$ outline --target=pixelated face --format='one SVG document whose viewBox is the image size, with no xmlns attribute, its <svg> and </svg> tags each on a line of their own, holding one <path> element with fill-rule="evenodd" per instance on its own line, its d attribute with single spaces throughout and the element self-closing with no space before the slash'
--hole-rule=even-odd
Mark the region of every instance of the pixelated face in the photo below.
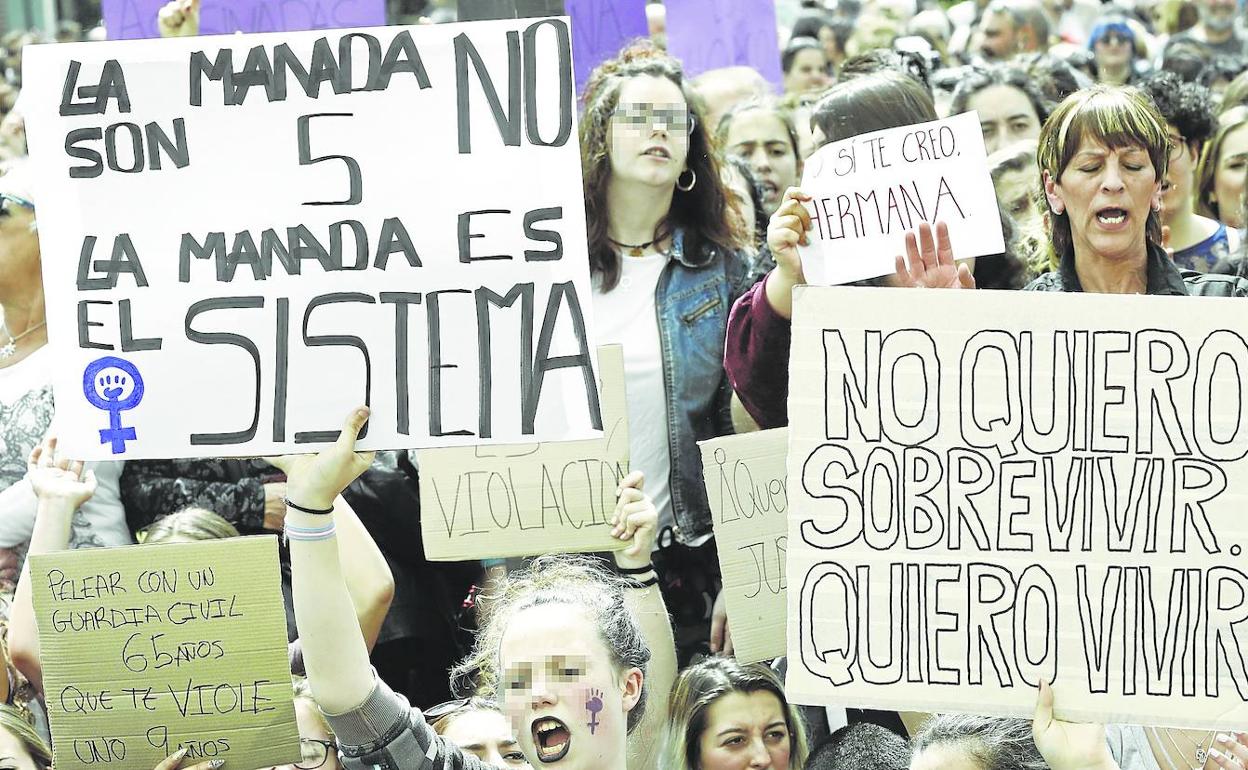
<svg viewBox="0 0 1248 770">
<path fill-rule="evenodd" d="M 1244 125 L 1228 133 L 1223 140 L 1215 172 L 1213 196 L 1218 208 L 1220 220 L 1231 227 L 1241 228 L 1245 226 L 1242 210 L 1245 185 L 1245 176 L 1248 171 L 1248 125 Z"/>
<path fill-rule="evenodd" d="M 995 85 L 980 90 L 967 101 L 967 109 L 978 113 L 985 143 L 986 151 L 990 154 L 1020 141 L 1040 138 L 1041 124 L 1035 108 L 1026 93 L 1013 86 Z"/>
<path fill-rule="evenodd" d="M 514 768 L 530 769 L 510 724 L 503 715 L 495 711 L 473 709 L 454 715 L 442 732 L 443 737 L 456 745 L 466 753 L 473 755 L 490 765 L 507 770 Z"/>
<path fill-rule="evenodd" d="M 35 762 L 29 754 L 21 740 L 6 729 L 0 728 L 0 770 L 36 770 Z"/>
<path fill-rule="evenodd" d="M 708 707 L 706 725 L 699 742 L 700 758 L 699 770 L 789 770 L 791 747 L 790 735 L 782 704 L 771 692 L 760 691 L 751 693 L 731 692 L 719 698 Z"/>
<path fill-rule="evenodd" d="M 612 176 L 616 179 L 637 182 L 653 187 L 672 189 L 685 168 L 693 119 L 679 87 L 667 78 L 651 76 L 640 76 L 629 79 L 621 86 L 618 104 L 610 122 Z"/>
<path fill-rule="evenodd" d="M 618 758 L 625 756 L 627 741 L 626 717 L 640 696 L 641 674 L 637 668 L 618 674 L 597 628 L 584 613 L 567 605 L 547 604 L 520 611 L 510 622 L 500 644 L 500 685 L 502 705 L 526 757 L 534 768 L 553 765 L 576 770 L 598 770 L 618 764 Z"/>
</svg>

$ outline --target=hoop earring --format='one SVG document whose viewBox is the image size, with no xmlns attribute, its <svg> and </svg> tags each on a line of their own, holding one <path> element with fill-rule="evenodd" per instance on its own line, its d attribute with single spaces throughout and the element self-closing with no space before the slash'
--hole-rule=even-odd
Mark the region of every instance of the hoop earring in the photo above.
<svg viewBox="0 0 1248 770">
<path fill-rule="evenodd" d="M 677 189 L 683 192 L 689 192 L 694 188 L 697 179 L 695 171 L 689 167 L 684 170 L 690 174 L 690 179 L 686 186 L 681 184 L 681 179 L 684 175 L 683 171 L 678 179 L 676 185 Z"/>
</svg>

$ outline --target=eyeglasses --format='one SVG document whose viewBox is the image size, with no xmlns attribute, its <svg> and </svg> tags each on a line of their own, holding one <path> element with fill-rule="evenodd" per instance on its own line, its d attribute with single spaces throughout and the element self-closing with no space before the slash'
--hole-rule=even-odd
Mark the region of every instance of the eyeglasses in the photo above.
<svg viewBox="0 0 1248 770">
<path fill-rule="evenodd" d="M 316 770 L 324 765 L 331 753 L 336 752 L 337 746 L 335 742 L 306 738 L 301 740 L 301 746 L 302 760 L 293 766 L 299 770 Z"/>
<path fill-rule="evenodd" d="M 1107 45 L 1124 44 L 1130 45 L 1133 44 L 1133 39 L 1120 32 L 1112 31 L 1106 33 L 1096 40 L 1099 43 L 1103 43 Z"/>
<path fill-rule="evenodd" d="M 24 198 L 8 193 L 0 192 L 0 211 L 7 215 L 7 204 L 12 203 L 29 210 L 33 212 L 36 209 L 34 203 Z"/>
<path fill-rule="evenodd" d="M 423 715 L 426 721 L 431 724 L 437 720 L 466 708 L 471 702 L 471 698 L 461 698 L 443 702 L 435 705 L 423 710 Z"/>
<path fill-rule="evenodd" d="M 1180 135 L 1172 135 L 1168 137 L 1170 145 L 1169 152 L 1169 160 L 1172 162 L 1179 160 L 1187 146 L 1187 137 Z"/>
<path fill-rule="evenodd" d="M 660 123 L 666 130 L 689 133 L 693 131 L 696 121 L 685 105 L 681 104 L 621 103 L 616 109 L 613 117 L 626 127 L 640 129 L 656 129 Z"/>
</svg>

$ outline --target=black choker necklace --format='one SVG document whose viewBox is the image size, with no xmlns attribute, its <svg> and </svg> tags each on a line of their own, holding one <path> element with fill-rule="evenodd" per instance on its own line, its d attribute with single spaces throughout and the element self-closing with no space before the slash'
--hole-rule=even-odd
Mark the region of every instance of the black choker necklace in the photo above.
<svg viewBox="0 0 1248 770">
<path fill-rule="evenodd" d="M 629 256 L 636 257 L 642 256 L 645 249 L 653 245 L 658 239 L 635 245 L 621 243 L 612 239 L 608 238 L 609 242 L 622 250 L 627 249 Z"/>
</svg>

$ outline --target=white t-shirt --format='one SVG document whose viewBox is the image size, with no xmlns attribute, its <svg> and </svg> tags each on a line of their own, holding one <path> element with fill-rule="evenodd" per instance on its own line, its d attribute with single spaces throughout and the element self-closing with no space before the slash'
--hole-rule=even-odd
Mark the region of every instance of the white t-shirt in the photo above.
<svg viewBox="0 0 1248 770">
<path fill-rule="evenodd" d="M 596 277 L 593 296 L 594 319 L 598 345 L 622 344 L 629 434 L 630 467 L 645 474 L 644 490 L 651 497 L 657 510 L 659 531 L 675 524 L 670 491 L 671 462 L 662 353 L 656 309 L 656 292 L 658 281 L 669 260 L 667 255 L 656 254 L 639 257 L 623 257 L 620 282 L 611 292 L 603 293 Z"/>
</svg>

